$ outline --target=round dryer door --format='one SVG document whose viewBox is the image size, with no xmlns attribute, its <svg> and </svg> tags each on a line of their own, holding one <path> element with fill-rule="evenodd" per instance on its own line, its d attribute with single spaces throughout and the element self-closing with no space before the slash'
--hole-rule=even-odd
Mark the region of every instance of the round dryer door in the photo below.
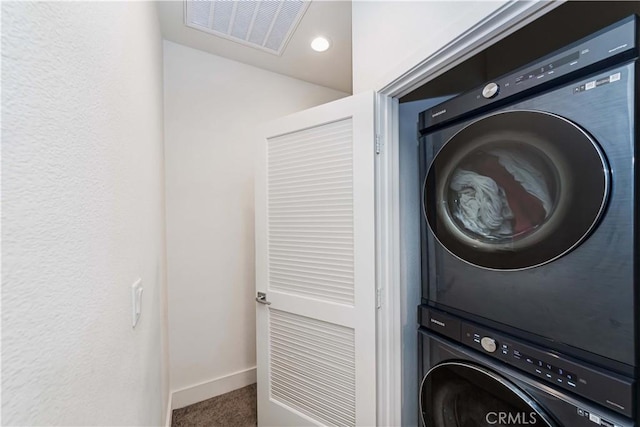
<svg viewBox="0 0 640 427">
<path fill-rule="evenodd" d="M 557 425 L 532 398 L 508 380 L 482 367 L 462 362 L 446 362 L 436 366 L 430 370 L 422 381 L 420 393 L 420 402 L 422 422 L 423 427 L 487 427 L 499 425 L 524 425 L 538 427 L 556 427 Z"/>
<path fill-rule="evenodd" d="M 569 252 L 583 241 L 595 227 L 604 211 L 608 197 L 610 182 L 610 171 L 604 155 L 596 141 L 576 124 L 558 115 L 535 111 L 509 111 L 488 116 L 466 126 L 445 143 L 433 160 L 424 183 L 423 196 L 423 207 L 429 226 L 435 237 L 451 254 L 472 265 L 495 270 L 519 270 L 538 266 L 554 260 Z"/>
</svg>

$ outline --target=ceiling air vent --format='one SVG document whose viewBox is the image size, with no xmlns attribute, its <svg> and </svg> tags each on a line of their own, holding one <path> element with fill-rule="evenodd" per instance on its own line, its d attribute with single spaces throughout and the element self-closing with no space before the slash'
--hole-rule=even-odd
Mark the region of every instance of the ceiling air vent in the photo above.
<svg viewBox="0 0 640 427">
<path fill-rule="evenodd" d="M 307 8 L 310 1 L 286 0 L 262 0 L 258 1 L 240 0 L 185 0 L 185 20 L 187 26 L 196 29 L 278 55 L 282 54 L 287 43 Z"/>
</svg>

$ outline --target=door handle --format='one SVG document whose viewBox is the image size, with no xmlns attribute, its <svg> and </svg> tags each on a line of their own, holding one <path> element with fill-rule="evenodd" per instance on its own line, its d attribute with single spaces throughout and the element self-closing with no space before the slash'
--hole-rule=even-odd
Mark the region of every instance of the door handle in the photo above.
<svg viewBox="0 0 640 427">
<path fill-rule="evenodd" d="M 271 302 L 267 301 L 266 298 L 267 297 L 266 293 L 262 292 L 257 292 L 257 297 L 254 299 L 259 303 L 267 305 L 271 305 Z"/>
</svg>

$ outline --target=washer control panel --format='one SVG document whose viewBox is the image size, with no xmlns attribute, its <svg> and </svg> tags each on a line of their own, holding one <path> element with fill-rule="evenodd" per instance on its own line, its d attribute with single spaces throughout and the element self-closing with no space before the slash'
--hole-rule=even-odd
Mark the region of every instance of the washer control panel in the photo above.
<svg viewBox="0 0 640 427">
<path fill-rule="evenodd" d="M 482 328 L 474 324 L 461 321 L 461 342 L 475 349 L 509 364 L 558 387 L 566 389 L 595 401 L 610 409 L 631 417 L 632 409 L 633 382 L 623 377 L 605 373 L 601 370 L 592 369 L 561 356 L 517 341 L 504 335 Z M 434 316 L 433 309 L 430 316 Z"/>
<path fill-rule="evenodd" d="M 492 371 L 500 377 L 513 382 L 515 386 L 520 388 L 542 407 L 548 410 L 547 415 L 558 417 L 559 425 L 569 427 L 638 427 L 637 422 L 630 418 L 606 409 L 600 405 L 585 399 L 580 399 L 573 393 L 564 392 L 556 387 L 551 387 L 536 378 L 524 378 L 520 370 L 511 367 L 495 358 L 493 354 L 482 353 L 421 327 L 418 331 L 422 352 L 422 368 L 421 375 L 428 376 L 434 367 L 448 362 L 477 365 Z M 487 418 L 486 422 L 503 425 L 510 424 L 522 426 L 526 424 L 538 425 L 537 419 L 532 418 L 530 422 L 518 420 L 500 422 L 496 420 Z M 421 396 L 429 390 L 433 391 L 432 387 L 423 381 L 420 392 Z M 503 349 L 501 344 L 496 341 L 499 353 Z M 488 337 L 481 337 L 480 345 L 483 339 Z"/>
<path fill-rule="evenodd" d="M 514 338 L 506 334 L 489 329 L 434 308 L 423 305 L 419 307 L 419 324 L 440 335 L 516 368 L 529 374 L 548 384 L 567 390 L 598 403 L 602 406 L 628 417 L 633 416 L 633 400 L 635 384 L 634 380 L 587 364 L 563 355 Z"/>
<path fill-rule="evenodd" d="M 537 374 L 537 376 L 560 385 L 565 384 L 572 388 L 578 388 L 578 376 L 574 373 L 562 367 L 557 366 L 559 363 L 557 358 L 551 363 L 552 357 L 548 357 L 547 360 L 538 358 L 530 355 L 520 350 L 521 347 L 512 344 L 512 341 L 503 341 L 499 343 L 494 339 L 487 336 L 481 337 L 481 333 L 475 332 L 478 328 L 462 323 L 462 342 L 466 341 L 473 347 L 477 347 L 478 342 L 483 350 L 489 353 L 493 353 L 499 348 L 498 358 L 511 362 L 516 365 L 523 365 L 527 371 Z M 471 337 L 473 344 L 468 342 Z"/>
</svg>

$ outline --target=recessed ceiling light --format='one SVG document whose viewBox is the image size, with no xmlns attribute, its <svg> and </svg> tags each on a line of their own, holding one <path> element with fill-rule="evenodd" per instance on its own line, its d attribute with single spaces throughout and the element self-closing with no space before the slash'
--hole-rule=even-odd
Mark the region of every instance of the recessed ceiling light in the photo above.
<svg viewBox="0 0 640 427">
<path fill-rule="evenodd" d="M 323 37 L 316 37 L 311 43 L 311 48 L 316 51 L 319 52 L 323 52 L 330 48 L 330 42 L 327 38 Z"/>
</svg>

